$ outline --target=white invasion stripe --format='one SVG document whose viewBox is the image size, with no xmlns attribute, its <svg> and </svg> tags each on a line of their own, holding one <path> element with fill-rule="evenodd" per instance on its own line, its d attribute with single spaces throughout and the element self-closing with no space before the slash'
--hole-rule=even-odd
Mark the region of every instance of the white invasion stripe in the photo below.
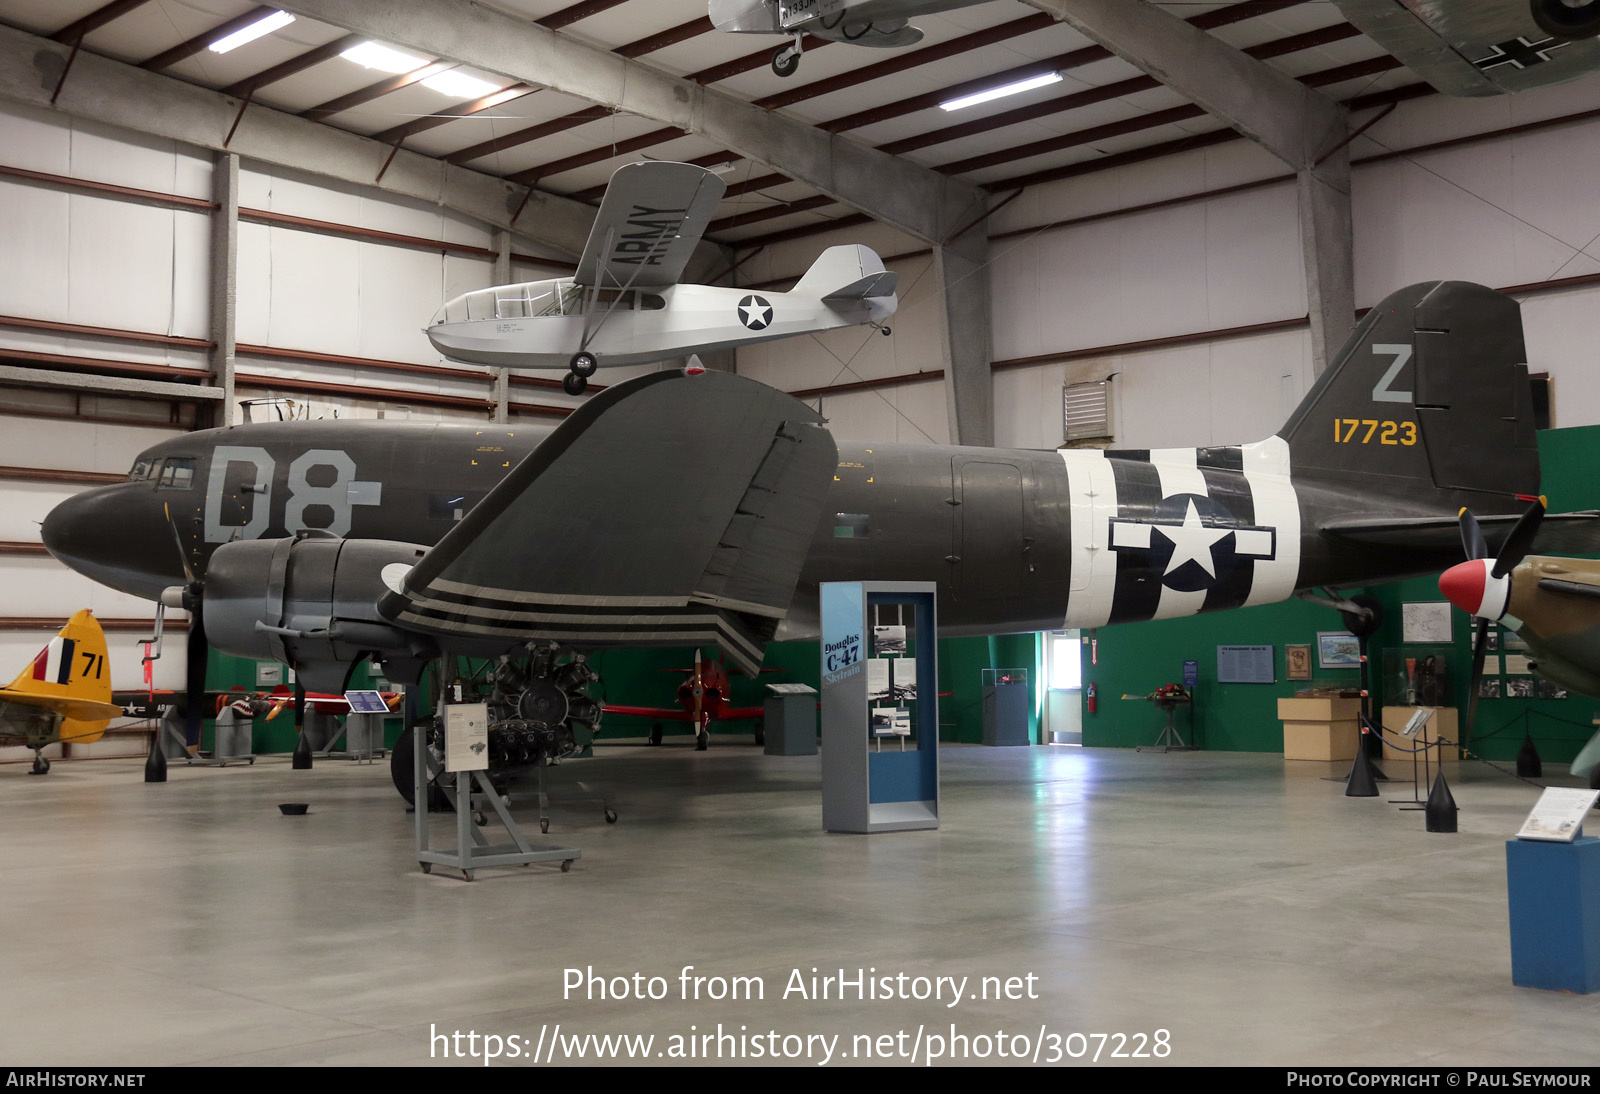
<svg viewBox="0 0 1600 1094">
<path fill-rule="evenodd" d="M 1235 549 L 1237 554 L 1262 558 L 1270 554 L 1273 548 L 1273 534 L 1260 529 L 1242 529 L 1235 532 Z"/>
<path fill-rule="evenodd" d="M 1107 623 L 1112 612 L 1118 556 L 1109 549 L 1109 524 L 1117 515 L 1116 485 L 1111 466 L 1102 451 L 1089 449 L 1065 449 L 1060 451 L 1068 476 L 1071 545 L 1070 576 L 1071 585 L 1063 628 L 1097 627 Z"/>
<path fill-rule="evenodd" d="M 1197 451 L 1193 449 L 1152 450 L 1150 459 L 1157 472 L 1163 499 L 1181 494 L 1191 494 L 1207 498 L 1209 494 L 1203 473 L 1197 468 Z M 1182 591 L 1163 585 L 1154 618 L 1170 618 L 1196 614 L 1202 609 L 1209 589 Z"/>
<path fill-rule="evenodd" d="M 1129 522 L 1113 521 L 1111 525 L 1111 547 L 1116 548 L 1126 548 L 1149 549 L 1151 541 L 1151 526 L 1147 524 Z"/>
<path fill-rule="evenodd" d="M 1254 564 L 1252 588 L 1244 604 L 1251 605 L 1281 601 L 1291 596 L 1297 586 L 1301 557 L 1301 522 L 1297 495 L 1290 477 L 1290 461 L 1288 443 L 1280 436 L 1243 446 L 1243 469 L 1254 500 L 1256 526 L 1276 528 L 1276 554 L 1272 559 L 1257 558 Z"/>
</svg>

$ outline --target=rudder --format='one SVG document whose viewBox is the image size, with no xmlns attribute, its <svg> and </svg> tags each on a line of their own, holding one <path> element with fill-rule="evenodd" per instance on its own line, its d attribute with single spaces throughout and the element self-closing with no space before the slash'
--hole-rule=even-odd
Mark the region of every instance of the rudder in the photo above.
<svg viewBox="0 0 1600 1094">
<path fill-rule="evenodd" d="M 6 690 L 22 696 L 36 696 L 47 706 L 65 715 L 60 732 L 61 739 L 69 742 L 88 743 L 99 739 L 119 707 L 113 704 L 107 646 L 102 628 L 89 610 L 85 609 L 75 613 L 57 634 L 21 672 Z M 87 713 L 105 715 L 85 718 L 71 715 Z M 97 705 L 108 709 L 96 710 Z"/>
<path fill-rule="evenodd" d="M 1511 497 L 1538 493 L 1539 465 L 1519 304 L 1487 287 L 1464 282 L 1436 281 L 1409 286 L 1390 295 L 1366 316 L 1279 434 L 1289 443 L 1294 472 L 1360 478 L 1412 490 L 1425 482 L 1429 493 L 1466 491 Z"/>
</svg>

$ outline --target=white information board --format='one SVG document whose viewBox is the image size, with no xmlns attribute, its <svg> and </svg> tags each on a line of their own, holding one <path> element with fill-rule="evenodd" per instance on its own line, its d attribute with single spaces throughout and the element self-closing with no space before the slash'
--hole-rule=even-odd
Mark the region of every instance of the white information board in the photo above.
<svg viewBox="0 0 1600 1094">
<path fill-rule="evenodd" d="M 487 736 L 488 722 L 488 709 L 485 703 L 471 704 L 454 704 L 446 706 L 446 757 L 445 770 L 451 772 L 487 770 L 489 765 Z"/>
</svg>

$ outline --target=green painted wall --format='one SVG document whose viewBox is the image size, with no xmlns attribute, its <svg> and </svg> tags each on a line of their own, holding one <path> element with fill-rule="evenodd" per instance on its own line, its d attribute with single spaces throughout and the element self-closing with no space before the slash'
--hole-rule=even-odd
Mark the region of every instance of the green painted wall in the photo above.
<svg viewBox="0 0 1600 1094">
<path fill-rule="evenodd" d="M 1181 681 L 1182 661 L 1197 659 L 1201 675 L 1193 714 L 1195 743 L 1206 749 L 1273 752 L 1282 750 L 1281 724 L 1276 717 L 1276 700 L 1307 684 L 1286 682 L 1283 647 L 1287 643 L 1315 643 L 1317 632 L 1343 629 L 1335 611 L 1298 601 L 1216 614 L 1099 629 L 1099 666 L 1091 666 L 1084 648 L 1084 684 L 1097 683 L 1099 713 L 1084 715 L 1084 745 L 1130 747 L 1155 743 L 1163 724 L 1163 715 L 1148 702 L 1121 699 L 1122 694 L 1144 696 L 1162 684 Z M 1567 699 L 1481 699 L 1474 729 L 1475 752 L 1491 760 L 1514 760 L 1528 730 L 1544 760 L 1567 763 L 1594 731 L 1591 722 L 1600 704 L 1575 694 Z M 1465 720 L 1473 624 L 1463 612 L 1452 610 L 1454 643 L 1447 647 L 1404 647 L 1401 642 L 1402 603 L 1443 600 L 1433 576 L 1367 588 L 1384 609 L 1385 621 L 1374 641 L 1374 707 L 1382 705 L 1398 687 L 1384 672 L 1383 650 L 1389 662 L 1436 652 L 1448 667 L 1453 702 Z M 1590 472 L 1600 454 L 1600 426 L 1541 431 L 1539 435 L 1543 485 L 1552 512 L 1600 508 L 1600 480 Z M 1218 684 L 1216 650 L 1217 645 L 1273 645 L 1277 684 Z M 1359 671 L 1314 669 L 1313 683 L 1357 686 Z M 1178 724 L 1188 740 L 1188 712 L 1179 711 Z"/>
</svg>

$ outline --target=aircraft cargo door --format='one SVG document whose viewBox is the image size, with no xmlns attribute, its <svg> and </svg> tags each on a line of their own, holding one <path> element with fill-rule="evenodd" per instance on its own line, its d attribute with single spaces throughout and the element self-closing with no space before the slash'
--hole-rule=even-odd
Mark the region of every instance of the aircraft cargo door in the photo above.
<svg viewBox="0 0 1600 1094">
<path fill-rule="evenodd" d="M 982 601 L 997 608 L 1015 604 L 1032 593 L 1032 583 L 1029 579 L 1033 542 L 1027 514 L 1028 479 L 1017 464 L 983 459 L 957 459 L 954 467 L 958 503 L 955 507 L 955 550 L 958 574 L 955 585 L 958 600 L 966 603 Z"/>
</svg>

